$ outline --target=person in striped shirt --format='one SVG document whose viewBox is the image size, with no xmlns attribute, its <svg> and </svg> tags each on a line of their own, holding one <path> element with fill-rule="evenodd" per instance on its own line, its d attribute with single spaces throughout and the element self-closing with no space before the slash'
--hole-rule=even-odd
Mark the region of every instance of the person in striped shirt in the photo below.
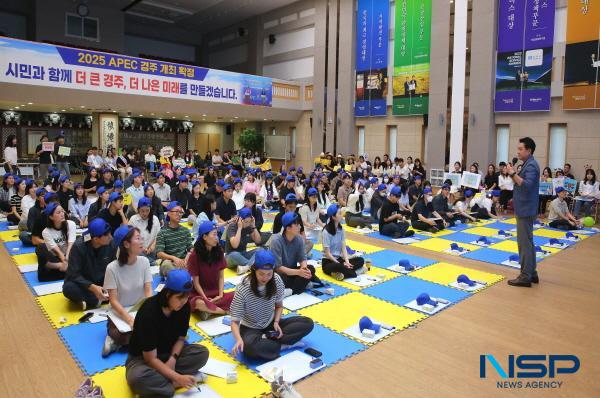
<svg viewBox="0 0 600 398">
<path fill-rule="evenodd" d="M 230 308 L 231 320 L 231 327 L 235 342 L 232 352 L 234 356 L 241 353 L 250 358 L 262 359 L 269 361 L 279 357 L 281 350 L 305 346 L 301 339 L 310 333 L 315 325 L 310 318 L 299 316 L 291 316 L 281 319 L 283 307 L 282 305 L 285 287 L 280 276 L 274 272 L 276 259 L 272 251 L 261 249 L 255 253 L 255 261 L 248 276 L 238 285 Z"/>
<path fill-rule="evenodd" d="M 166 224 L 162 227 L 157 236 L 155 249 L 158 259 L 155 264 L 160 265 L 160 274 L 165 277 L 174 268 L 187 269 L 187 258 L 192 248 L 192 238 L 188 229 L 180 225 L 181 218 L 184 213 L 182 206 L 178 202 L 174 201 L 167 206 L 167 211 L 168 219 Z"/>
</svg>

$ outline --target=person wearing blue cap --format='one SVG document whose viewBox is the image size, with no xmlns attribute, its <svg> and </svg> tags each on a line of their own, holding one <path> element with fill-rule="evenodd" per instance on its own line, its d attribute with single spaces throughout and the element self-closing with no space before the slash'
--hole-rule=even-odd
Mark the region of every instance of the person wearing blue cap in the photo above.
<svg viewBox="0 0 600 398">
<path fill-rule="evenodd" d="M 302 218 L 295 212 L 287 212 L 281 217 L 282 233 L 273 236 L 270 247 L 276 258 L 276 270 L 283 280 L 286 287 L 286 295 L 297 294 L 304 292 L 310 282 L 320 282 L 316 276 L 314 267 L 307 264 L 307 258 L 305 248 L 305 240 L 301 233 L 300 223 Z"/>
<path fill-rule="evenodd" d="M 189 202 L 191 197 L 191 193 L 188 187 L 188 177 L 184 175 L 178 176 L 178 184 L 171 191 L 170 196 L 170 200 L 178 202 L 184 211 L 184 215 L 186 216 L 189 214 L 188 210 Z"/>
<path fill-rule="evenodd" d="M 341 222 L 343 218 L 341 208 L 336 204 L 331 204 L 327 211 L 329 221 L 323 230 L 322 236 L 323 256 L 322 262 L 323 272 L 337 280 L 340 281 L 346 278 L 353 278 L 366 272 L 365 262 L 362 257 L 357 257 L 349 258 L 346 247 L 345 233 L 342 227 Z"/>
<path fill-rule="evenodd" d="M 448 225 L 448 226 L 453 227 L 455 223 L 459 218 L 456 212 L 450 210 L 449 202 L 449 198 L 451 186 L 445 183 L 441 188 L 439 193 L 433 198 L 432 202 L 432 207 L 435 212 L 441 216 Z"/>
<path fill-rule="evenodd" d="M 22 213 L 21 208 L 21 204 L 23 197 L 25 197 L 27 193 L 26 190 L 26 180 L 17 177 L 15 184 L 15 193 L 11 196 L 10 201 L 11 210 L 7 215 L 7 221 L 13 225 L 18 225 L 20 222 Z"/>
<path fill-rule="evenodd" d="M 127 188 L 125 192 L 131 196 L 131 205 L 128 210 L 131 215 L 135 214 L 137 210 L 137 205 L 139 200 L 144 196 L 143 181 L 143 176 L 141 172 L 136 169 L 132 174 L 133 180 L 132 185 Z"/>
<path fill-rule="evenodd" d="M 206 183 L 208 188 L 209 188 L 213 187 L 216 183 L 218 176 L 213 166 L 208 166 L 206 171 L 205 180 Z M 207 157 L 210 156 L 210 151 L 207 155 Z M 205 158 L 205 162 L 207 161 Z"/>
<path fill-rule="evenodd" d="M 576 218 L 569 210 L 567 203 L 565 199 L 568 193 L 567 190 L 560 186 L 555 187 L 556 197 L 550 204 L 549 209 L 548 221 L 550 227 L 565 230 L 575 230 L 583 227 L 581 220 Z"/>
<path fill-rule="evenodd" d="M 256 193 L 250 192 L 245 194 L 244 201 L 244 207 L 250 209 L 252 213 L 252 217 L 254 218 L 254 223 L 257 229 L 261 235 L 261 246 L 267 243 L 272 234 L 271 232 L 262 232 L 261 230 L 264 224 L 264 220 L 261 207 L 257 206 L 257 198 Z"/>
<path fill-rule="evenodd" d="M 309 188 L 306 193 L 307 197 L 307 201 L 298 211 L 303 223 L 305 230 L 307 239 L 317 239 L 319 236 L 319 232 L 323 229 L 324 225 L 319 216 L 320 216 L 319 207 L 317 201 L 318 192 L 316 188 Z"/>
<path fill-rule="evenodd" d="M 30 209 L 30 215 L 33 216 L 31 221 L 32 225 L 29 229 L 31 232 L 31 241 L 34 246 L 36 246 L 36 251 L 39 245 L 44 245 L 44 239 L 42 235 L 43 230 L 47 227 L 47 218 L 43 211 L 47 205 L 54 202 L 58 202 L 58 196 L 53 192 L 47 192 L 42 196 L 40 196 L 39 201 L 34 208 L 36 209 L 32 215 Z M 42 259 L 42 264 L 46 259 Z M 40 262 L 38 257 L 38 263 Z"/>
<path fill-rule="evenodd" d="M 107 190 L 111 190 L 114 185 L 113 171 L 109 168 L 104 168 L 101 172 L 101 176 L 99 180 L 96 185 L 96 194 L 98 189 L 102 186 Z"/>
<path fill-rule="evenodd" d="M 484 194 L 482 194 L 478 199 L 474 199 L 471 201 L 472 207 L 472 211 L 477 213 L 477 218 L 482 219 L 499 219 L 498 210 L 499 206 L 500 190 L 494 190 L 490 192 L 491 199 Z"/>
<path fill-rule="evenodd" d="M 189 230 L 180 224 L 184 211 L 178 202 L 171 202 L 167 207 L 168 222 L 162 227 L 157 236 L 156 247 L 156 251 L 158 259 L 155 264 L 160 265 L 160 271 L 162 276 L 166 276 L 169 271 L 176 268 L 181 269 L 186 267 L 186 259 L 192 247 L 193 242 Z"/>
<path fill-rule="evenodd" d="M 422 194 L 423 189 L 422 182 L 422 178 L 419 174 L 414 177 L 413 183 L 408 189 L 409 202 L 410 206 L 413 206 L 414 204 Z"/>
<path fill-rule="evenodd" d="M 216 201 L 216 209 L 214 213 L 216 218 L 219 223 L 223 223 L 225 222 L 229 223 L 234 222 L 233 219 L 237 213 L 236 206 L 232 199 L 233 193 L 233 187 L 227 183 L 222 186 L 223 191 L 221 196 Z"/>
<path fill-rule="evenodd" d="M 236 270 L 238 274 L 242 274 L 246 273 L 254 262 L 254 254 L 255 250 L 247 250 L 248 243 L 253 243 L 258 245 L 262 242 L 262 238 L 254 223 L 254 219 L 252 215 L 252 211 L 248 208 L 244 207 L 238 212 L 238 216 L 228 226 L 226 230 L 226 243 L 225 250 L 228 267 Z"/>
<path fill-rule="evenodd" d="M 379 220 L 380 218 L 380 210 L 387 197 L 387 185 L 380 183 L 377 187 L 371 199 L 370 206 L 370 213 L 372 218 Z"/>
<path fill-rule="evenodd" d="M 133 392 L 139 396 L 170 397 L 174 395 L 177 388 L 189 389 L 196 386 L 199 381 L 205 381 L 205 376 L 198 371 L 208 362 L 209 353 L 207 348 L 199 344 L 187 344 L 186 339 L 190 322 L 191 312 L 188 300 L 193 287 L 192 278 L 186 269 L 175 269 L 168 273 L 164 286 L 160 293 L 145 300 L 136 314 L 129 346 L 129 354 L 125 364 L 126 380 Z"/>
<path fill-rule="evenodd" d="M 371 177 L 369 181 L 368 187 L 365 191 L 364 195 L 364 199 L 365 211 L 369 211 L 370 213 L 371 205 L 371 201 L 373 197 L 377 191 L 377 188 L 379 184 L 379 179 L 376 177 Z"/>
<path fill-rule="evenodd" d="M 90 204 L 90 207 L 88 211 L 88 224 L 92 220 L 97 217 L 100 212 L 101 211 L 109 206 L 109 202 L 110 190 L 100 185 L 97 189 L 97 194 L 98 196 L 96 201 Z"/>
<path fill-rule="evenodd" d="M 189 301 L 192 311 L 199 311 L 199 315 L 202 320 L 206 320 L 213 314 L 221 315 L 228 313 L 234 293 L 232 292 L 224 292 L 224 271 L 227 267 L 223 249 L 219 242 L 219 237 L 216 225 L 210 221 L 203 221 L 198 228 L 198 238 L 194 245 L 194 249 L 191 253 L 188 259 L 188 270 L 193 279 L 194 288 Z"/>
<path fill-rule="evenodd" d="M 116 258 L 116 249 L 111 243 L 112 238 L 109 224 L 99 218 L 91 221 L 83 237 L 75 241 L 68 258 L 68 265 L 63 286 L 63 295 L 68 299 L 80 305 L 83 311 L 89 308 L 94 308 L 100 303 L 109 300 L 103 288 L 106 266 Z"/>
<path fill-rule="evenodd" d="M 314 322 L 309 318 L 302 316 L 290 316 L 282 319 L 284 293 L 285 287 L 281 277 L 274 271 L 276 264 L 276 255 L 271 251 L 259 249 L 256 254 L 256 260 L 250 272 L 237 287 L 231 306 L 231 328 L 235 343 L 231 353 L 235 356 L 241 353 L 247 358 L 264 360 L 268 361 L 278 358 L 281 354 L 281 350 L 304 346 L 302 339 L 311 332 L 314 327 Z"/>
<path fill-rule="evenodd" d="M 433 196 L 431 187 L 428 186 L 423 188 L 423 193 L 419 199 L 415 202 L 411 216 L 411 224 L 413 229 L 436 233 L 446 228 L 447 224 L 445 220 L 434 210 L 432 204 Z"/>
<path fill-rule="evenodd" d="M 270 171 L 265 174 L 265 180 L 260 189 L 259 197 L 264 206 L 268 210 L 277 210 L 280 208 L 279 195 L 276 184 L 273 179 L 273 175 Z"/>
<path fill-rule="evenodd" d="M 70 219 L 74 221 L 79 228 L 86 228 L 88 224 L 88 217 L 89 211 L 91 204 L 88 198 L 82 185 L 77 182 L 74 186 L 74 193 L 73 197 L 69 201 L 69 211 Z"/>
<path fill-rule="evenodd" d="M 464 193 L 464 200 L 457 199 L 454 203 L 453 208 L 452 208 L 462 222 L 476 222 L 478 218 L 474 217 L 477 213 L 471 211 L 471 202 L 474 195 L 473 190 L 467 189 Z M 453 198 L 453 193 L 449 195 Z"/>
<path fill-rule="evenodd" d="M 302 199 L 299 195 L 296 189 L 296 179 L 294 176 L 288 175 L 285 180 L 285 184 L 279 191 L 280 204 L 282 207 L 285 206 L 285 199 L 287 195 L 292 194 L 296 195 L 297 199 L 301 201 Z"/>
<path fill-rule="evenodd" d="M 405 218 L 401 212 L 399 202 L 401 194 L 402 196 L 401 187 L 396 186 L 391 189 L 389 197 L 384 200 L 380 210 L 379 221 L 379 233 L 385 236 L 390 236 L 394 238 L 410 237 L 410 236 L 414 235 L 414 231 L 408 230 L 409 225 Z"/>
<path fill-rule="evenodd" d="M 150 265 L 154 265 L 156 258 L 155 248 L 157 236 L 160 229 L 160 221 L 154 212 L 151 199 L 147 197 L 142 197 L 138 203 L 138 212 L 130 218 L 128 224 L 139 229 L 143 242 L 143 250 L 141 255 L 149 259 Z"/>
<path fill-rule="evenodd" d="M 111 227 L 111 233 L 114 233 L 120 225 L 125 225 L 129 222 L 125 215 L 124 209 L 123 198 L 122 193 L 114 192 L 109 195 L 108 202 L 108 207 L 103 209 L 99 212 L 97 217 L 104 219 Z"/>
<path fill-rule="evenodd" d="M 134 316 L 128 312 L 126 308 L 134 306 L 143 300 L 153 295 L 152 288 L 152 276 L 148 259 L 141 256 L 143 249 L 143 242 L 140 232 L 137 228 L 128 225 L 119 227 L 113 237 L 114 246 L 118 248 L 118 257 L 108 265 L 106 269 L 103 288 L 108 294 L 111 310 L 114 315 L 127 323 L 131 329 L 134 324 Z M 120 332 L 110 316 L 107 323 L 107 334 L 102 349 L 102 358 L 128 344 L 131 336 L 131 331 L 125 332 Z"/>
</svg>

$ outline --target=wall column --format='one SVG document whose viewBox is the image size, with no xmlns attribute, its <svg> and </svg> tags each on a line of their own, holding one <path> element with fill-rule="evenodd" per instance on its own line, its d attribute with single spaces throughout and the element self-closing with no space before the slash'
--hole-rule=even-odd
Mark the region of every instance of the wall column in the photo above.
<svg viewBox="0 0 600 398">
<path fill-rule="evenodd" d="M 336 151 L 345 155 L 355 152 L 356 145 L 355 140 L 355 117 L 354 119 L 355 79 L 354 73 L 355 65 L 355 49 L 354 45 L 355 39 L 355 2 L 352 0 L 340 0 L 339 7 L 339 47 L 338 80 L 337 118 L 335 121 L 337 124 L 337 144 Z"/>
</svg>

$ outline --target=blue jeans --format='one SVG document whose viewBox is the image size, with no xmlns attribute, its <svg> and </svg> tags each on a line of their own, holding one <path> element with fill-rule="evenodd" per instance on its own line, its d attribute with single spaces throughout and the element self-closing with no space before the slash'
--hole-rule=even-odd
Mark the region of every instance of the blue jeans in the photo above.
<svg viewBox="0 0 600 398">
<path fill-rule="evenodd" d="M 70 172 L 69 163 L 67 162 L 56 162 L 56 166 L 59 172 L 64 171 L 64 173 L 70 180 L 71 176 Z"/>
<path fill-rule="evenodd" d="M 590 216 L 591 214 L 591 209 L 594 202 L 595 201 L 588 201 L 576 200 L 575 202 L 573 214 L 576 218 L 578 216 L 582 207 L 583 207 L 584 213 L 586 217 Z"/>
<path fill-rule="evenodd" d="M 238 266 L 245 266 L 254 264 L 255 250 L 243 252 L 233 251 L 226 255 L 226 260 L 229 268 L 235 268 Z"/>
</svg>

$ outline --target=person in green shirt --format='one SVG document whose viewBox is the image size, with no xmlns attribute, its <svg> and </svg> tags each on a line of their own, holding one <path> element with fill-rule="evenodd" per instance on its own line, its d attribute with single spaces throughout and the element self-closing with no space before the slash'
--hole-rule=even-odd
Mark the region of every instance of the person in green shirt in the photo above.
<svg viewBox="0 0 600 398">
<path fill-rule="evenodd" d="M 162 227 L 157 236 L 155 249 L 158 259 L 156 264 L 160 266 L 160 274 L 164 277 L 173 269 L 187 269 L 187 258 L 193 246 L 192 237 L 188 229 L 180 225 L 181 218 L 184 213 L 183 209 L 179 203 L 175 201 L 167 205 L 167 218 L 168 222 Z"/>
</svg>

